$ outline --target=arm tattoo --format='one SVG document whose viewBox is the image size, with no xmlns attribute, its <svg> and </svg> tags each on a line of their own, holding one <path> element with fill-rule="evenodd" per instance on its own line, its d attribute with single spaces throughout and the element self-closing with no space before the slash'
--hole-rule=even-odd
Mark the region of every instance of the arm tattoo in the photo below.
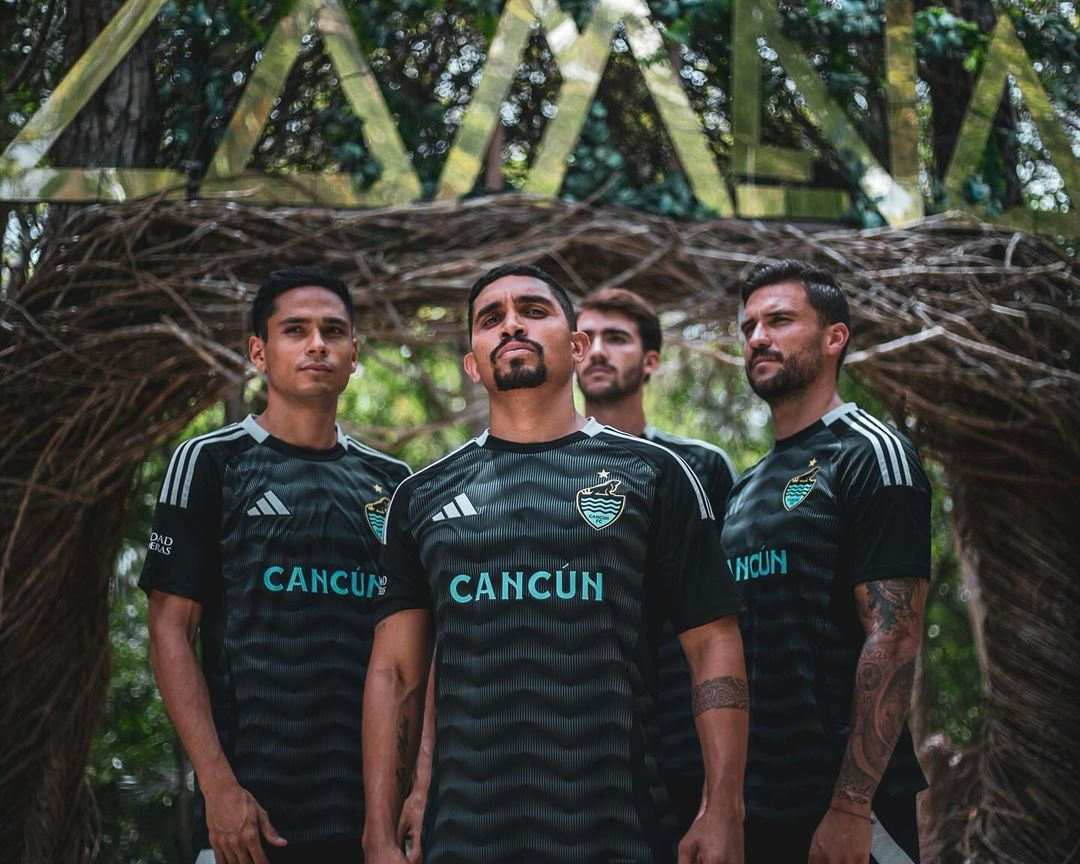
<svg viewBox="0 0 1080 864">
<path fill-rule="evenodd" d="M 397 764 L 395 773 L 400 800 L 404 800 L 410 791 L 411 783 L 411 771 L 406 767 L 409 736 L 409 717 L 402 717 L 398 728 L 397 745 Z"/>
<path fill-rule="evenodd" d="M 915 610 L 915 599 L 921 580 L 908 578 L 874 581 L 866 583 L 868 598 L 866 614 L 872 619 L 874 629 L 890 635 L 901 635 L 909 630 L 913 623 L 918 623 L 921 616 Z"/>
<path fill-rule="evenodd" d="M 695 717 L 707 710 L 726 708 L 733 708 L 749 712 L 747 684 L 745 679 L 726 676 L 706 680 L 692 688 L 691 692 L 693 713 Z"/>
<path fill-rule="evenodd" d="M 908 578 L 866 582 L 866 597 L 859 599 L 859 610 L 867 635 L 858 663 L 853 696 L 852 723 L 847 749 L 834 790 L 834 798 L 862 805 L 869 804 L 894 748 L 909 707 L 914 681 L 926 584 L 923 580 Z"/>
</svg>

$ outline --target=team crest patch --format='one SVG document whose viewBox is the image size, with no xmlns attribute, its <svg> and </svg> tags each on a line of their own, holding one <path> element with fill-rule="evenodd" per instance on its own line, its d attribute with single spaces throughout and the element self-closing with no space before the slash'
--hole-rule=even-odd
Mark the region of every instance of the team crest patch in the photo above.
<svg viewBox="0 0 1080 864">
<path fill-rule="evenodd" d="M 816 464 L 816 459 L 810 459 L 810 470 L 790 478 L 784 489 L 782 498 L 784 507 L 788 511 L 792 510 L 804 501 L 815 485 L 819 468 Z"/>
<path fill-rule="evenodd" d="M 584 488 L 578 491 L 576 497 L 577 508 L 582 517 L 590 526 L 599 531 L 613 524 L 623 513 L 626 496 L 615 492 L 622 482 L 617 479 L 607 479 L 608 471 L 598 472 L 603 482 L 596 485 Z"/>
<path fill-rule="evenodd" d="M 384 496 L 374 501 L 365 504 L 365 513 L 369 526 L 379 540 L 382 541 L 386 517 L 390 502 L 388 497 Z"/>
</svg>

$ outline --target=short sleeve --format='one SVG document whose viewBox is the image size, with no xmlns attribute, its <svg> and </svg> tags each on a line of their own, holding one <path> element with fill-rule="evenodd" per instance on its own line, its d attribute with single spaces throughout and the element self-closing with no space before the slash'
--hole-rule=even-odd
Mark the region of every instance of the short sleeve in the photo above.
<svg viewBox="0 0 1080 864">
<path fill-rule="evenodd" d="M 221 470 L 210 454 L 205 451 L 197 454 L 194 466 L 185 464 L 191 449 L 182 444 L 172 456 L 156 507 L 139 584 L 144 591 L 158 590 L 190 599 L 205 604 L 216 595 L 220 576 L 220 531 L 222 512 Z"/>
<path fill-rule="evenodd" d="M 914 447 L 905 441 L 901 454 L 903 461 L 898 463 L 900 470 L 895 470 L 891 462 L 883 469 L 875 454 L 864 452 L 852 461 L 841 479 L 839 507 L 841 515 L 841 572 L 849 574 L 853 584 L 891 578 L 930 578 L 930 485 Z"/>
<path fill-rule="evenodd" d="M 734 470 L 726 456 L 715 452 L 708 476 L 703 479 L 705 489 L 711 504 L 716 522 L 718 535 L 722 530 L 727 498 L 736 479 Z"/>
<path fill-rule="evenodd" d="M 433 604 L 429 585 L 420 555 L 419 548 L 410 526 L 409 514 L 411 497 L 408 483 L 398 487 L 388 510 L 379 562 L 379 573 L 383 586 L 383 592 L 377 599 L 375 611 L 376 620 L 380 620 L 396 612 L 408 609 L 431 609 Z"/>
<path fill-rule="evenodd" d="M 741 611 L 744 604 L 733 583 L 725 574 L 720 539 L 709 498 L 696 475 L 680 458 L 672 456 L 670 461 L 665 460 L 657 486 L 652 533 L 652 555 L 658 580 L 667 598 L 668 611 L 674 631 L 680 633 Z"/>
</svg>

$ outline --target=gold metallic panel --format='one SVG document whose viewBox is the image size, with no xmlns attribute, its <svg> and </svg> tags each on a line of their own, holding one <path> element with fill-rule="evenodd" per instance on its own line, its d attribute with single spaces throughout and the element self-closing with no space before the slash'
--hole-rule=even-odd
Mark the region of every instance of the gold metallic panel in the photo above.
<svg viewBox="0 0 1080 864">
<path fill-rule="evenodd" d="M 733 215 L 731 200 L 700 125 L 664 50 L 662 36 L 651 22 L 648 8 L 642 0 L 598 0 L 585 31 L 557 58 L 563 81 L 557 104 L 558 113 L 548 122 L 525 184 L 525 190 L 542 195 L 557 196 L 567 169 L 567 160 L 576 144 L 611 51 L 611 38 L 616 25 L 621 21 L 626 29 L 630 47 L 691 187 L 699 202 L 723 216 Z"/>
<path fill-rule="evenodd" d="M 758 52 L 757 38 L 763 30 L 764 9 L 755 4 L 736 0 L 732 10 L 732 69 L 731 86 L 732 122 L 734 143 L 731 163 L 733 171 L 755 177 L 770 177 L 801 182 L 808 182 L 813 176 L 813 154 L 807 151 L 761 144 L 762 68 Z"/>
<path fill-rule="evenodd" d="M 799 186 L 761 185 L 749 183 L 737 185 L 735 190 L 737 214 L 740 218 L 801 218 L 834 219 L 840 218 L 850 206 L 850 197 L 845 190 Z"/>
<path fill-rule="evenodd" d="M 1014 77 L 1045 147 L 1052 154 L 1054 166 L 1060 173 L 1071 202 L 1071 210 L 1067 213 L 1035 211 L 1025 206 L 1010 207 L 994 221 L 1027 230 L 1058 231 L 1074 237 L 1080 233 L 1080 167 L 1053 111 L 1050 100 L 1036 74 L 1008 15 L 1000 15 L 998 19 L 953 152 L 953 156 L 944 180 L 944 187 L 954 207 L 972 209 L 964 193 L 964 184 L 968 177 L 980 172 L 986 145 L 1001 100 L 1006 97 L 1005 87 L 1008 73 Z"/>
<path fill-rule="evenodd" d="M 160 11 L 166 0 L 128 0 L 0 156 L 0 200 L 23 201 L 75 201 L 122 200 L 185 185 L 185 175 L 179 171 L 129 168 L 36 168 L 63 131 L 90 100 Z"/>
<path fill-rule="evenodd" d="M 920 217 L 924 212 L 924 203 L 919 183 L 920 160 L 918 150 L 919 136 L 916 89 L 917 62 L 913 24 L 913 0 L 886 0 L 885 47 L 886 92 L 887 98 L 890 170 L 893 178 L 911 197 Z"/>
<path fill-rule="evenodd" d="M 778 14 L 769 0 L 737 0 L 737 4 L 746 4 L 746 10 L 740 10 L 739 15 L 748 14 L 751 21 L 749 42 L 756 45 L 757 38 L 763 36 L 778 56 L 778 61 L 795 84 L 805 103 L 804 111 L 808 120 L 817 126 L 833 147 L 847 158 L 856 160 L 862 167 L 859 186 L 890 225 L 898 225 L 922 215 L 921 197 L 910 193 L 894 180 L 878 162 L 838 105 L 829 96 L 816 70 L 805 55 L 805 50 L 782 33 Z"/>
<path fill-rule="evenodd" d="M 278 23 L 266 45 L 215 154 L 199 193 L 215 197 L 223 195 L 268 203 L 317 204 L 346 207 L 379 206 L 412 202 L 420 198 L 421 188 L 391 114 L 363 56 L 351 26 L 337 0 L 298 0 L 293 10 Z M 272 176 L 245 171 L 274 103 L 283 88 L 313 19 L 351 107 L 364 122 L 365 140 L 371 154 L 382 166 L 382 177 L 365 192 L 346 174 L 301 172 Z"/>
<path fill-rule="evenodd" d="M 470 100 L 441 174 L 436 199 L 455 199 L 471 192 L 483 168 L 487 151 L 500 119 L 501 106 L 510 88 L 516 68 L 522 62 L 533 24 L 539 21 L 544 30 L 548 44 L 558 61 L 579 36 L 574 20 L 566 15 L 554 0 L 509 0 L 504 9 L 488 52 L 479 83 Z"/>
</svg>

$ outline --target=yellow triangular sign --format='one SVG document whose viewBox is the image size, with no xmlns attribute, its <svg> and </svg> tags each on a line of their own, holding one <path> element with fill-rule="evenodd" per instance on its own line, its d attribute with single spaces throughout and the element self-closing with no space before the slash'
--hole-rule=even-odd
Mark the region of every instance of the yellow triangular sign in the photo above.
<svg viewBox="0 0 1080 864">
<path fill-rule="evenodd" d="M 118 201 L 175 188 L 181 191 L 187 179 L 181 171 L 119 167 L 91 168 L 43 168 L 38 166 L 63 131 L 90 100 L 158 14 L 166 0 L 128 0 L 0 156 L 0 200 L 19 201 Z"/>
<path fill-rule="evenodd" d="M 1012 207 L 992 220 L 1030 231 L 1051 229 L 1070 235 L 1080 234 L 1080 166 L 1054 114 L 1050 101 L 1007 14 L 998 17 L 983 66 L 975 85 L 943 184 L 954 205 L 967 208 L 964 185 L 969 178 L 979 172 L 988 139 L 1002 98 L 1008 98 L 1006 87 L 1007 76 L 1011 75 L 1019 89 L 1045 148 L 1051 155 L 1071 201 L 1071 209 L 1068 213 L 1037 211 L 1023 205 Z"/>
<path fill-rule="evenodd" d="M 417 201 L 421 196 L 421 186 L 375 79 L 365 61 L 350 24 L 337 0 L 297 0 L 292 10 L 277 24 L 243 93 L 200 187 L 200 194 L 286 204 L 315 204 L 346 207 L 391 205 Z M 361 189 L 348 174 L 303 172 L 273 175 L 245 171 L 265 123 L 301 49 L 303 37 L 315 23 L 351 107 L 364 122 L 365 138 L 372 155 L 382 166 L 381 178 L 368 190 Z"/>
</svg>

